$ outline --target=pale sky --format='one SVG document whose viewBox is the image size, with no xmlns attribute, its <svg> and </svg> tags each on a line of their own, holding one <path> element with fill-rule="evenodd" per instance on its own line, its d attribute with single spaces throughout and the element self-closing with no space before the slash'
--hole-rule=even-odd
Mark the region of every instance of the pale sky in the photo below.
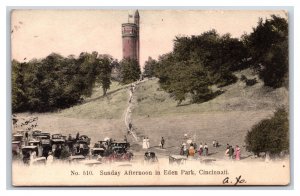
<svg viewBox="0 0 300 196">
<path fill-rule="evenodd" d="M 109 54 L 121 61 L 122 57 L 122 47 L 121 24 L 127 22 L 128 13 L 133 13 L 135 10 L 19 10 L 12 12 L 11 25 L 13 32 L 11 37 L 12 53 L 12 58 L 23 62 L 25 57 L 27 61 L 33 58 L 43 58 L 53 52 L 66 56 L 72 54 L 77 56 L 82 52 L 89 52 L 96 51 L 100 54 Z M 230 33 L 234 37 L 240 37 L 244 32 L 248 33 L 252 31 L 252 27 L 256 26 L 259 17 L 268 18 L 273 14 L 286 18 L 288 14 L 284 11 L 273 10 L 269 11 L 257 11 L 249 10 L 233 11 L 199 10 L 195 11 L 181 10 L 139 10 L 140 14 L 140 62 L 142 67 L 149 56 L 156 59 L 160 55 L 172 51 L 173 45 L 173 40 L 176 35 L 198 35 L 208 30 L 215 29 L 220 34 Z"/>
</svg>

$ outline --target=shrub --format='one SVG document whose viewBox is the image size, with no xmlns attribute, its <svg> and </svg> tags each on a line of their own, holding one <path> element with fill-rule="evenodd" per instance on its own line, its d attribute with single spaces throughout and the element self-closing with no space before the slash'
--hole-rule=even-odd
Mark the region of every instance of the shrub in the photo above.
<svg viewBox="0 0 300 196">
<path fill-rule="evenodd" d="M 257 83 L 257 79 L 255 78 L 253 79 L 247 79 L 245 80 L 246 86 L 252 86 L 256 84 Z"/>
<path fill-rule="evenodd" d="M 247 77 L 245 75 L 241 75 L 241 76 L 240 80 L 243 81 L 247 80 Z"/>
<path fill-rule="evenodd" d="M 252 127 L 251 131 L 248 131 L 245 139 L 246 145 L 247 150 L 252 152 L 259 157 L 259 154 L 263 152 L 272 155 L 277 155 L 281 152 L 289 149 L 289 131 L 288 115 L 284 108 L 279 108 L 271 119 L 265 119 L 261 121 L 257 124 Z"/>
</svg>

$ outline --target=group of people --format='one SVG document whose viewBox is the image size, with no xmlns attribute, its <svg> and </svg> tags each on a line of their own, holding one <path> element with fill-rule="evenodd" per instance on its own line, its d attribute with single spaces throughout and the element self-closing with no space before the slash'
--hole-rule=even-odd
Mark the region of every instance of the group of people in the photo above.
<svg viewBox="0 0 300 196">
<path fill-rule="evenodd" d="M 43 156 L 39 156 L 37 151 L 27 151 L 26 153 L 25 151 L 23 155 L 22 153 L 22 159 L 24 164 L 28 165 L 32 165 L 38 157 L 42 157 Z M 51 164 L 52 163 L 54 158 L 51 151 L 50 150 L 47 154 L 46 161 L 47 164 Z"/>
<path fill-rule="evenodd" d="M 188 148 L 186 143 L 184 143 L 182 144 L 180 150 L 180 155 L 186 156 L 189 157 L 194 157 L 197 152 L 199 156 L 208 156 L 208 146 L 205 142 L 204 146 L 201 142 L 199 147 L 197 150 L 197 144 L 195 143 L 190 142 L 189 144 L 188 142 L 189 146 Z"/>
<path fill-rule="evenodd" d="M 150 147 L 150 141 L 148 137 L 145 138 L 144 136 L 142 143 L 142 148 L 145 149 L 149 149 Z"/>
<path fill-rule="evenodd" d="M 199 148 L 198 152 L 199 156 L 208 156 L 208 146 L 205 142 L 204 147 L 201 142 Z"/>
<path fill-rule="evenodd" d="M 144 137 L 142 143 L 142 148 L 145 149 L 149 149 L 150 147 L 150 141 L 148 137 Z M 162 149 L 164 149 L 165 145 L 165 139 L 166 138 L 162 137 L 160 143 L 159 142 L 159 147 Z"/>
<path fill-rule="evenodd" d="M 218 148 L 219 146 L 219 142 L 215 140 L 213 140 L 213 147 Z"/>
<path fill-rule="evenodd" d="M 180 155 L 186 156 L 189 157 L 194 157 L 198 152 L 198 156 L 200 157 L 203 156 L 207 156 L 209 155 L 208 146 L 205 142 L 204 145 L 201 142 L 198 149 L 197 146 L 197 144 L 192 142 L 191 140 L 188 140 L 187 143 L 182 143 L 181 146 L 180 151 Z M 230 159 L 240 160 L 241 152 L 241 150 L 237 144 L 235 147 L 235 148 L 228 144 L 227 144 L 225 153 L 225 157 L 229 158 Z M 218 141 L 213 140 L 213 147 L 217 148 L 220 146 Z"/>
<path fill-rule="evenodd" d="M 225 157 L 229 158 L 230 159 L 240 160 L 240 156 L 241 154 L 239 146 L 237 144 L 235 148 L 234 149 L 231 145 L 227 144 L 225 153 Z"/>
</svg>

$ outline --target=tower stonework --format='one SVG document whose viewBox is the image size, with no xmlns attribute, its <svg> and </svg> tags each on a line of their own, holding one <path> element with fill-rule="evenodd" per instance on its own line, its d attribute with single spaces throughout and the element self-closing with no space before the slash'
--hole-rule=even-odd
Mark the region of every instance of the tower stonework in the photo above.
<svg viewBox="0 0 300 196">
<path fill-rule="evenodd" d="M 139 53 L 140 48 L 139 35 L 139 19 L 140 19 L 138 10 L 137 9 L 134 15 L 134 23 L 129 23 L 129 17 L 128 19 L 128 23 L 123 23 L 122 26 L 122 36 L 123 54 L 123 58 L 127 58 L 136 59 L 138 62 L 139 64 L 140 51 Z"/>
</svg>

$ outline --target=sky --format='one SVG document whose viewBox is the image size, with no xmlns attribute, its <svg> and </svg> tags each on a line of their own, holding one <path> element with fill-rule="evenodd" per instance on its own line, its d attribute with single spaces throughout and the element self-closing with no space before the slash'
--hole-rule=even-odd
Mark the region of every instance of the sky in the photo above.
<svg viewBox="0 0 300 196">
<path fill-rule="evenodd" d="M 133 14 L 135 10 L 16 10 L 11 13 L 11 40 L 12 58 L 21 61 L 27 61 L 34 58 L 43 58 L 54 52 L 64 56 L 73 55 L 77 56 L 82 52 L 89 52 L 96 51 L 100 54 L 109 54 L 118 60 L 122 60 L 122 47 L 121 24 L 128 22 L 128 14 Z M 264 19 L 269 18 L 273 14 L 287 18 L 287 12 L 278 10 L 258 10 L 171 10 L 139 10 L 140 16 L 140 63 L 142 67 L 149 56 L 156 59 L 161 55 L 172 51 L 174 37 L 180 35 L 187 35 L 185 36 L 198 35 L 209 30 L 214 29 L 220 34 L 230 33 L 234 37 L 238 38 L 245 33 L 250 33 L 257 24 L 259 17 Z"/>
</svg>

